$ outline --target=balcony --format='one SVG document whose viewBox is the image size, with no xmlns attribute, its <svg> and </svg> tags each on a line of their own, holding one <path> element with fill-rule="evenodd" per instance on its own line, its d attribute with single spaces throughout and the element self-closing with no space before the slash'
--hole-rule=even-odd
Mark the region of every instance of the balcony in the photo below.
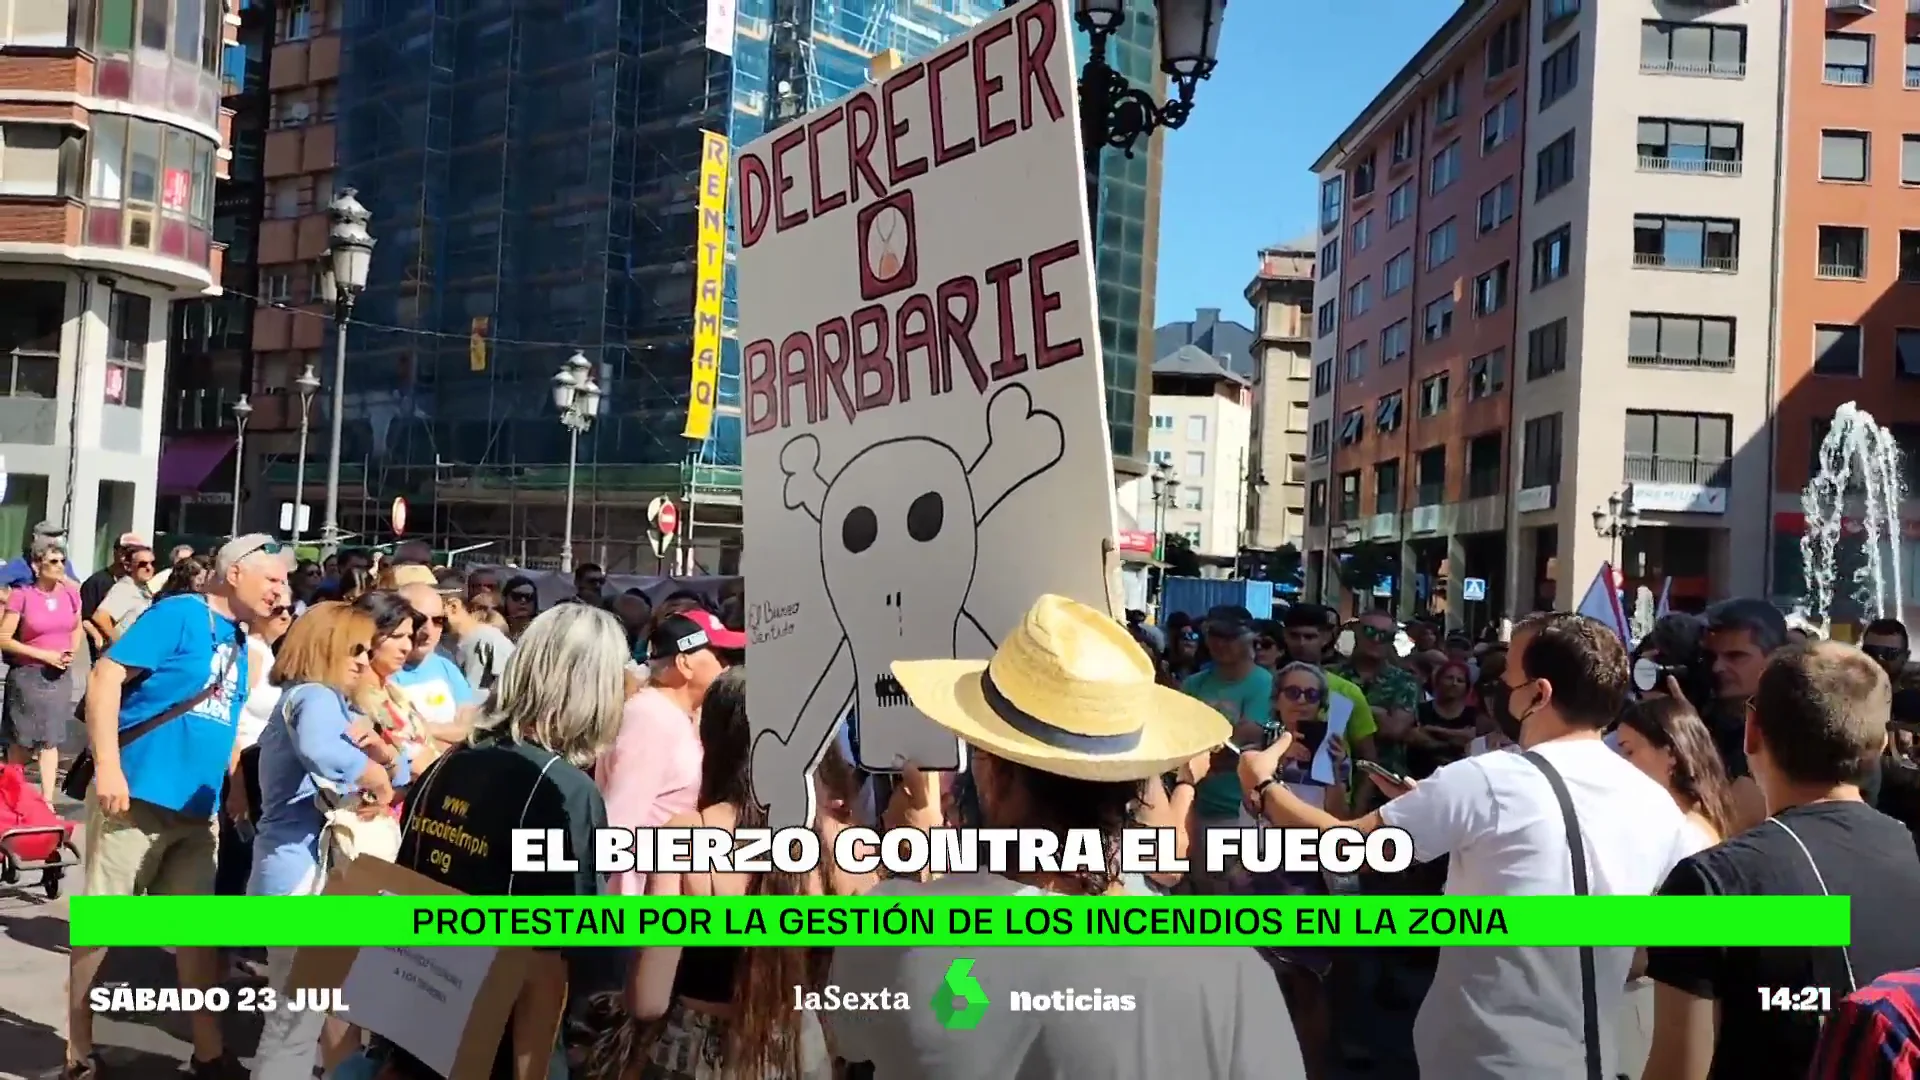
<svg viewBox="0 0 1920 1080">
<path fill-rule="evenodd" d="M 1628 452 L 1624 455 L 1623 479 L 1630 483 L 1672 484 L 1724 489 L 1730 486 L 1731 460 L 1723 458 L 1676 457 Z"/>
<path fill-rule="evenodd" d="M 1745 77 L 1747 65 L 1743 62 L 1731 61 L 1701 61 L 1660 58 L 1642 58 L 1640 66 L 1640 73 L 1730 79 L 1741 79 Z"/>
<path fill-rule="evenodd" d="M 1738 268 L 1737 256 L 1705 256 L 1689 253 L 1668 253 L 1636 252 L 1633 257 L 1633 266 L 1638 269 L 1661 269 L 1716 273 L 1734 273 Z"/>
<path fill-rule="evenodd" d="M 1826 279 L 1849 280 L 1864 280 L 1866 271 L 1862 260 L 1830 262 L 1823 261 L 1817 265 L 1817 276 Z"/>
<path fill-rule="evenodd" d="M 1737 177 L 1743 174 L 1743 161 L 1739 159 L 1722 159 L 1664 156 L 1643 153 L 1639 157 L 1639 171 Z"/>
<path fill-rule="evenodd" d="M 1445 493 L 1444 482 L 1428 482 L 1417 484 L 1415 491 L 1415 507 L 1438 505 L 1445 501 Z"/>
<path fill-rule="evenodd" d="M 1500 495 L 1500 467 L 1497 465 L 1490 469 L 1467 469 L 1467 499 L 1483 499 L 1490 495 Z"/>
</svg>

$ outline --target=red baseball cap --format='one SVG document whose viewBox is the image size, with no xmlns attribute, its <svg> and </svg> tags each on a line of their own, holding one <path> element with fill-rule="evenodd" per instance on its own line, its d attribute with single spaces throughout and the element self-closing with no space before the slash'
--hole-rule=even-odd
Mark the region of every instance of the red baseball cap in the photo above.
<svg viewBox="0 0 1920 1080">
<path fill-rule="evenodd" d="M 748 644 L 745 633 L 728 629 L 714 614 L 703 609 L 693 609 L 661 619 L 648 638 L 648 657 L 655 660 L 665 659 L 707 648 L 733 651 L 744 650 Z"/>
</svg>

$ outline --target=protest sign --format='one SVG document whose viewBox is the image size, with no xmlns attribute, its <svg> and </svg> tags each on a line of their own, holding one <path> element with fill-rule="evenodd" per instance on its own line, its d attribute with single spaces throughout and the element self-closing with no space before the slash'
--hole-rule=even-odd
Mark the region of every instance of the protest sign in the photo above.
<svg viewBox="0 0 1920 1080">
<path fill-rule="evenodd" d="M 388 947 L 300 948 L 291 969 L 287 987 L 339 987 L 345 1009 L 338 1017 L 388 1039 L 448 1080 L 488 1080 L 502 1039 L 512 1039 L 516 1080 L 545 1080 L 565 1005 L 567 972 L 560 955 L 526 948 Z M 459 896 L 464 895 L 411 870 L 367 856 L 334 867 L 323 896 Z"/>
<path fill-rule="evenodd" d="M 742 149 L 736 164 L 744 421 L 744 575 L 755 584 L 747 620 L 753 658 L 754 793 L 778 826 L 812 821 L 811 769 L 850 710 L 860 765 L 886 772 L 909 760 L 926 769 L 959 769 L 962 748 L 910 705 L 889 671 L 895 659 L 985 659 L 1039 594 L 1051 592 L 1104 608 L 1115 533 L 1109 445 L 1076 108 L 1072 24 L 1061 0 L 1033 0 L 985 21 L 970 33 Z"/>
</svg>

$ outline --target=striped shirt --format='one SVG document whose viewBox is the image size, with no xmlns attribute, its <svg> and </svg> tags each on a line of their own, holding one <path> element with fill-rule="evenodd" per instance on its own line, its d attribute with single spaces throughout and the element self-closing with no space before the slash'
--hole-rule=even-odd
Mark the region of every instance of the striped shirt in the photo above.
<svg viewBox="0 0 1920 1080">
<path fill-rule="evenodd" d="M 1920 1080 L 1920 969 L 1890 973 L 1845 998 L 1825 1020 L 1809 1080 Z"/>
</svg>

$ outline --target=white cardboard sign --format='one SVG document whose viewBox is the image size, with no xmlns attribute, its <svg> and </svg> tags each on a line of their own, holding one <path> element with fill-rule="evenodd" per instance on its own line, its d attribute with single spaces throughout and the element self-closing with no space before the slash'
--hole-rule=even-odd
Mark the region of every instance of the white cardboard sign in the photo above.
<svg viewBox="0 0 1920 1080">
<path fill-rule="evenodd" d="M 883 772 L 910 760 L 927 769 L 961 768 L 961 746 L 909 705 L 889 672 L 895 659 L 986 659 L 1040 593 L 1053 592 L 1105 609 L 1106 550 L 1115 537 L 1109 446 L 1076 106 L 1072 23 L 1062 0 L 1031 0 L 839 101 L 743 148 L 735 171 L 740 222 L 738 273 L 744 421 L 744 573 L 749 585 L 755 792 L 776 827 L 812 821 L 811 770 L 850 708 L 861 764 Z"/>
</svg>

